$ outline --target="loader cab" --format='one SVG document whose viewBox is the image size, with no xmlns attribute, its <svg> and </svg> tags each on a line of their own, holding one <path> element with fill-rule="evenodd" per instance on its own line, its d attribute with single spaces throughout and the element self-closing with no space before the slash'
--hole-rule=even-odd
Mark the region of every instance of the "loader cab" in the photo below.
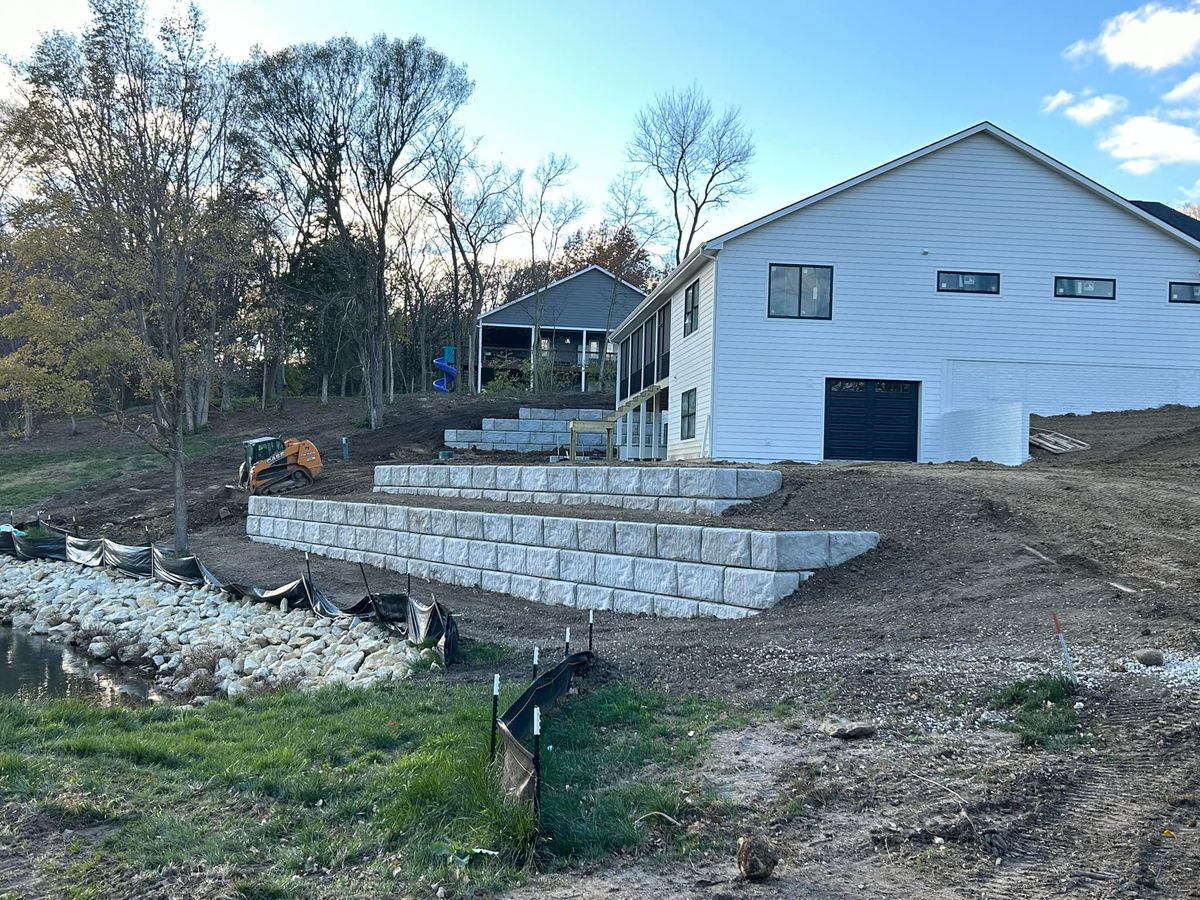
<svg viewBox="0 0 1200 900">
<path fill-rule="evenodd" d="M 255 439 L 248 440 L 243 443 L 245 455 L 245 469 L 247 473 L 253 469 L 254 465 L 284 450 L 285 445 L 282 439 L 275 437 L 263 437 Z"/>
</svg>

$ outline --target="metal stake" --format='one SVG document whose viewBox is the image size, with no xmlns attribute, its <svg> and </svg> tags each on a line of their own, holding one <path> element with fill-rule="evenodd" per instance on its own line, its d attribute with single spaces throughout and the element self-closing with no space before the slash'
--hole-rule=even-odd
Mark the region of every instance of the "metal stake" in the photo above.
<svg viewBox="0 0 1200 900">
<path fill-rule="evenodd" d="M 594 614 L 594 610 L 589 610 L 588 621 L 588 649 L 590 653 L 593 649 L 593 636 Z"/>
<path fill-rule="evenodd" d="M 565 632 L 565 640 L 564 659 L 570 656 L 571 632 L 569 625 Z"/>
<path fill-rule="evenodd" d="M 541 761 L 540 750 L 541 722 L 540 707 L 534 706 L 533 735 L 534 748 L 533 752 L 534 784 L 534 791 L 533 806 L 536 823 L 540 817 L 541 797 Z"/>
<path fill-rule="evenodd" d="M 1064 661 L 1068 676 L 1072 683 L 1077 683 L 1077 678 L 1065 636 L 1056 613 L 1052 612 L 1052 618 L 1054 625 L 1056 635 Z"/>
<path fill-rule="evenodd" d="M 494 676 L 493 686 L 491 728 L 489 762 L 494 762 L 496 756 L 497 734 L 498 708 L 498 702 L 500 690 L 500 676 L 497 672 Z"/>
<path fill-rule="evenodd" d="M 364 582 L 368 598 L 371 596 L 371 592 L 364 565 L 360 562 L 358 565 L 362 579 Z"/>
<path fill-rule="evenodd" d="M 533 649 L 533 679 L 535 682 L 538 676 L 539 652 L 539 647 L 535 646 Z"/>
</svg>

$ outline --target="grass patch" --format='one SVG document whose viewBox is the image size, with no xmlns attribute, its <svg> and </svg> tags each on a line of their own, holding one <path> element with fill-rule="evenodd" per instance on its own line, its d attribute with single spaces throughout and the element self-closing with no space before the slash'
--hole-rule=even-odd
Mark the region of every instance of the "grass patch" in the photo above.
<svg viewBox="0 0 1200 900">
<path fill-rule="evenodd" d="M 58 876 L 73 883 L 79 896 L 101 895 L 114 878 L 135 881 L 156 871 L 196 867 L 228 873 L 229 887 L 246 897 L 366 896 L 427 893 L 431 884 L 445 885 L 449 894 L 485 894 L 522 879 L 535 864 L 550 868 L 642 847 L 650 830 L 634 820 L 654 810 L 679 818 L 700 801 L 684 784 L 646 775 L 698 755 L 706 732 L 725 719 L 723 708 L 713 702 L 672 700 L 615 682 L 581 695 L 545 718 L 543 828 L 539 843 L 530 810 L 504 801 L 486 764 L 491 695 L 473 686 L 428 682 L 364 690 L 330 688 L 314 693 L 285 692 L 211 703 L 201 708 L 106 709 L 67 699 L 26 704 L 0 699 L 0 801 L 14 802 L 67 828 L 104 822 L 103 837 L 78 847 Z M 503 693 L 502 708 L 520 693 L 515 683 Z"/>
<path fill-rule="evenodd" d="M 1043 676 L 1016 682 L 991 696 L 990 701 L 994 707 L 1014 710 L 1015 728 L 1024 744 L 1049 749 L 1060 749 L 1079 740 L 1079 717 L 1068 700 L 1076 694 L 1076 686 L 1067 678 L 1060 676 Z"/>
</svg>

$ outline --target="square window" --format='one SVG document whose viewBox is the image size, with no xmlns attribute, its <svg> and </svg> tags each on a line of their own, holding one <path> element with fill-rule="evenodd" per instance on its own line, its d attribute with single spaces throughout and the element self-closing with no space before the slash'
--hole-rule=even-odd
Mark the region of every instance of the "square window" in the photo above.
<svg viewBox="0 0 1200 900">
<path fill-rule="evenodd" d="M 832 315 L 832 287 L 833 267 L 819 266 L 772 264 L 769 271 L 768 300 L 768 317 L 777 318 L 830 319 Z"/>
<path fill-rule="evenodd" d="M 696 430 L 696 390 L 692 389 L 682 393 L 680 407 L 680 440 L 686 440 L 695 438 Z"/>
<path fill-rule="evenodd" d="M 937 289 L 940 292 L 1000 294 L 1000 274 L 969 272 L 947 271 L 939 271 L 937 278 Z"/>
<path fill-rule="evenodd" d="M 1200 304 L 1200 283 L 1171 282 L 1169 286 L 1169 301 L 1173 303 L 1183 303 Z"/>
<path fill-rule="evenodd" d="M 1115 279 L 1102 279 L 1056 276 L 1054 280 L 1054 293 L 1056 297 L 1094 299 L 1115 299 L 1116 283 Z"/>
</svg>

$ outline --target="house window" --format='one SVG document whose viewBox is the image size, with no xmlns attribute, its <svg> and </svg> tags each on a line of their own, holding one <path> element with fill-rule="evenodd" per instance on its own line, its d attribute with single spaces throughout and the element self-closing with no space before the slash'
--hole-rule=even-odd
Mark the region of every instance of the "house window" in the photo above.
<svg viewBox="0 0 1200 900">
<path fill-rule="evenodd" d="M 1200 303 L 1200 283 L 1171 282 L 1169 286 L 1169 301 L 1173 303 L 1191 303 L 1195 304 Z"/>
<path fill-rule="evenodd" d="M 680 408 L 680 440 L 686 440 L 695 438 L 696 430 L 696 389 L 692 389 L 682 393 Z"/>
<path fill-rule="evenodd" d="M 833 268 L 828 266 L 817 266 L 772 264 L 769 271 L 768 316 L 775 318 L 832 319 L 832 286 Z"/>
<path fill-rule="evenodd" d="M 657 376 L 660 380 L 666 378 L 669 374 L 670 340 L 670 304 L 669 302 L 657 312 L 657 350 L 658 354 L 657 365 Z"/>
<path fill-rule="evenodd" d="M 1096 299 L 1115 299 L 1116 285 L 1115 279 L 1096 279 L 1056 276 L 1054 280 L 1054 292 L 1056 297 Z"/>
<path fill-rule="evenodd" d="M 1000 294 L 1000 275 L 987 273 L 944 271 L 939 271 L 937 277 L 937 291 L 942 292 L 950 292 Z"/>
<path fill-rule="evenodd" d="M 687 336 L 697 329 L 698 325 L 699 291 L 699 282 L 695 281 L 685 289 L 685 295 L 683 325 L 683 336 Z"/>
<path fill-rule="evenodd" d="M 629 380 L 628 373 L 630 360 L 631 344 L 631 339 L 628 337 L 622 341 L 619 357 L 619 370 L 620 374 L 619 393 L 620 399 L 625 399 L 629 394 Z"/>
</svg>

